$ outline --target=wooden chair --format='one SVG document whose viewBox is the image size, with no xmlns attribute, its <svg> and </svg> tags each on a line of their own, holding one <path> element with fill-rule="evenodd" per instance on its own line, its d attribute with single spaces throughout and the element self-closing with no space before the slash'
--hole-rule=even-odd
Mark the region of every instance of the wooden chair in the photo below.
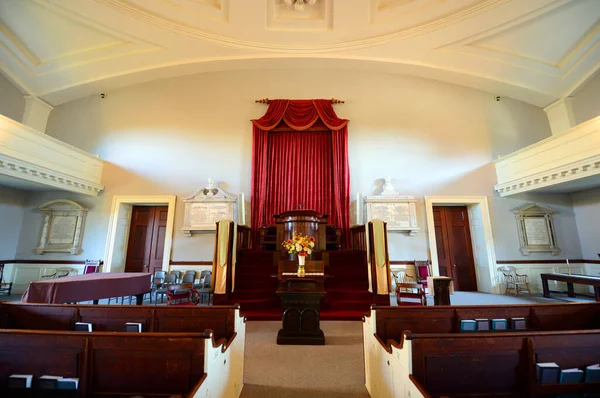
<svg viewBox="0 0 600 398">
<path fill-rule="evenodd" d="M 184 284 L 171 284 L 166 286 L 167 305 L 197 305 L 199 301 L 199 296 L 197 291 L 193 288 L 193 284 L 189 283 Z"/>
<path fill-rule="evenodd" d="M 497 270 L 503 274 L 506 285 L 505 295 L 510 291 L 514 291 L 514 295 L 518 295 L 520 291 L 527 291 L 531 297 L 531 293 L 529 288 L 526 274 L 517 274 L 515 266 L 505 266 L 497 268 L 499 269 Z"/>
<path fill-rule="evenodd" d="M 85 260 L 85 264 L 83 272 L 83 274 L 90 274 L 99 272 L 101 265 L 103 265 L 103 261 L 99 260 Z"/>
<path fill-rule="evenodd" d="M 404 306 L 408 305 L 415 306 L 426 306 L 427 304 L 425 290 L 422 284 L 414 283 L 396 283 L 396 298 L 398 306 Z"/>
<path fill-rule="evenodd" d="M 431 264 L 429 260 L 422 261 L 414 260 L 414 264 L 416 273 L 416 282 L 423 285 L 426 290 L 428 286 L 427 283 L 427 279 L 431 274 Z"/>
</svg>

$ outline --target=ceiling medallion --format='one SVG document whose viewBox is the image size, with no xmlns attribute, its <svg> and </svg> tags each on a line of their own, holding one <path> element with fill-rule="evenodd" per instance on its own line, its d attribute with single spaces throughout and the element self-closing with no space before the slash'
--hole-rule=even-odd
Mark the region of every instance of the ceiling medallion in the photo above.
<svg viewBox="0 0 600 398">
<path fill-rule="evenodd" d="M 284 0 L 285 4 L 290 7 L 293 6 L 296 11 L 304 11 L 306 5 L 314 5 L 316 2 L 316 0 Z"/>
</svg>

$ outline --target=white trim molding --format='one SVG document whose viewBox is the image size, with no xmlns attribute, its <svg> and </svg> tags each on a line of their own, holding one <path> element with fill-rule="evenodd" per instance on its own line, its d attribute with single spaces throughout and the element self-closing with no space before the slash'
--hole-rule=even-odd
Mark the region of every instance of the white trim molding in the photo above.
<svg viewBox="0 0 600 398">
<path fill-rule="evenodd" d="M 0 173 L 9 176 L 69 191 L 95 196 L 105 188 L 100 184 L 103 170 L 104 161 L 98 157 L 72 146 L 4 116 L 0 115 Z"/>
<path fill-rule="evenodd" d="M 498 182 L 494 188 L 501 196 L 505 196 L 533 190 L 600 174 L 600 116 L 593 119 L 496 160 L 495 165 Z"/>
<path fill-rule="evenodd" d="M 122 205 L 168 205 L 168 211 L 164 247 L 164 255 L 163 259 L 162 270 L 168 271 L 171 253 L 173 237 L 176 195 L 114 195 L 112 203 L 108 227 L 107 243 L 105 251 L 103 272 L 111 272 L 113 256 L 117 242 L 117 224 L 121 216 L 120 212 L 124 210 Z"/>
<path fill-rule="evenodd" d="M 430 258 L 432 266 L 432 271 L 434 276 L 439 276 L 439 266 L 437 254 L 437 244 L 435 230 L 433 211 L 433 205 L 465 205 L 469 208 L 470 218 L 474 213 L 480 215 L 481 228 L 471 231 L 472 243 L 477 241 L 482 242 L 482 247 L 477 250 L 473 249 L 474 254 L 477 258 L 475 268 L 477 277 L 478 291 L 493 293 L 497 292 L 496 256 L 490 215 L 487 197 L 483 196 L 425 196 L 425 206 L 429 244 Z M 478 251 L 482 251 L 482 255 L 478 255 Z"/>
</svg>

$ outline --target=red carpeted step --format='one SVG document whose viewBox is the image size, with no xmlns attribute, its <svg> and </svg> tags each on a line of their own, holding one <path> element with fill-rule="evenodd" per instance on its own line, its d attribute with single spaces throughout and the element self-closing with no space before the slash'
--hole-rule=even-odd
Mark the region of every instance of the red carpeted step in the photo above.
<svg viewBox="0 0 600 398">
<path fill-rule="evenodd" d="M 279 309 L 279 302 L 276 296 L 271 298 L 254 299 L 238 300 L 234 301 L 240 304 L 240 310 L 241 312 L 253 310 L 271 310 L 271 311 Z"/>
<path fill-rule="evenodd" d="M 359 300 L 369 302 L 372 298 L 373 295 L 369 292 L 365 290 L 364 291 L 350 290 L 345 289 L 335 290 L 331 288 L 327 288 L 327 297 L 329 301 L 340 300 Z"/>
</svg>

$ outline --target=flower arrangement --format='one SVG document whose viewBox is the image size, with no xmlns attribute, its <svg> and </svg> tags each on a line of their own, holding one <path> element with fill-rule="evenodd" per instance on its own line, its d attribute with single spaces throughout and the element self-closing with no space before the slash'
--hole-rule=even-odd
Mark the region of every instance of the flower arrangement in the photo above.
<svg viewBox="0 0 600 398">
<path fill-rule="evenodd" d="M 292 238 L 282 242 L 282 244 L 288 252 L 290 254 L 298 254 L 298 256 L 306 256 L 311 254 L 313 249 L 315 245 L 315 241 L 314 237 L 301 234 L 294 231 Z"/>
</svg>

